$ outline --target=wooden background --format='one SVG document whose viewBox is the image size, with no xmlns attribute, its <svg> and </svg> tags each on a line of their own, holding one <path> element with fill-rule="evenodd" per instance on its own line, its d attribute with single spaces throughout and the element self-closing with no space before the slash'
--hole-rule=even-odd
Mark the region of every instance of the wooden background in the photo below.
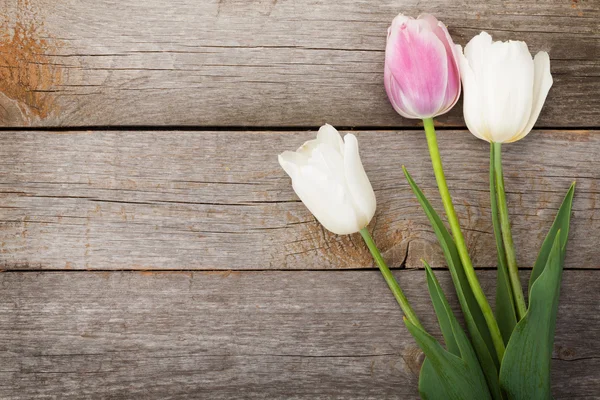
<svg viewBox="0 0 600 400">
<path fill-rule="evenodd" d="M 1 3 L 0 64 L 0 372 L 0 399 L 224 399 L 228 398 L 353 399 L 415 399 L 418 372 L 423 356 L 401 322 L 401 314 L 359 236 L 338 237 L 325 231 L 298 200 L 276 159 L 277 152 L 298 147 L 325 121 L 358 135 L 364 164 L 378 197 L 378 213 L 369 227 L 428 329 L 437 332 L 418 259 L 428 258 L 449 294 L 453 292 L 436 239 L 400 171 L 404 164 L 441 211 L 420 123 L 399 117 L 388 104 L 382 82 L 386 29 L 397 12 L 414 15 L 427 11 L 444 20 L 456 42 L 463 45 L 483 29 L 498 39 L 526 39 L 532 51 L 549 50 L 554 84 L 535 129 L 525 140 L 505 147 L 505 174 L 519 264 L 526 280 L 537 250 L 571 181 L 577 180 L 571 235 L 563 281 L 553 364 L 555 399 L 600 399 L 600 131 L 600 3 L 593 0 L 486 1 L 238 0 L 118 0 L 6 0 Z M 437 121 L 442 156 L 467 241 L 485 290 L 493 298 L 495 277 L 494 242 L 490 222 L 487 174 L 488 146 L 465 131 L 460 105 Z"/>
</svg>

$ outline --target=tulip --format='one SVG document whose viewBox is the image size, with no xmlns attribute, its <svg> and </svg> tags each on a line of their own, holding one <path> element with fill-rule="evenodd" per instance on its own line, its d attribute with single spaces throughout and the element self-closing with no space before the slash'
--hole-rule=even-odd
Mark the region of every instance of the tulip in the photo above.
<svg viewBox="0 0 600 400">
<path fill-rule="evenodd" d="M 352 134 L 345 135 L 343 141 L 338 131 L 327 123 L 320 128 L 316 139 L 305 142 L 296 152 L 286 151 L 278 156 L 279 163 L 292 180 L 293 189 L 309 210 L 326 229 L 340 235 L 360 232 L 378 267 L 406 317 L 415 325 L 422 329 L 422 326 L 403 292 L 385 262 L 366 227 L 373 217 L 376 209 L 376 197 L 361 161 L 356 137 Z"/>
<path fill-rule="evenodd" d="M 468 128 L 477 137 L 492 143 L 509 143 L 521 139 L 531 131 L 539 115 L 553 81 L 550 72 L 550 61 L 547 52 L 538 52 L 533 60 L 526 44 L 521 41 L 493 42 L 491 37 L 487 32 L 482 32 L 465 45 L 464 54 L 458 45 L 460 69 L 464 91 L 464 117 Z"/>
<path fill-rule="evenodd" d="M 430 14 L 422 14 L 416 19 L 399 14 L 388 29 L 385 57 L 384 84 L 388 97 L 394 108 L 399 114 L 406 118 L 419 119 L 431 118 L 448 112 L 456 103 L 460 95 L 461 88 L 458 61 L 458 52 L 445 26 Z"/>
<path fill-rule="evenodd" d="M 301 146 L 296 152 L 286 151 L 279 155 L 279 163 L 292 180 L 293 187 L 297 195 L 316 218 L 326 229 L 337 234 L 349 234 L 358 232 L 369 224 L 375 212 L 376 206 L 376 200 L 372 187 L 363 167 L 359 154 L 357 138 L 352 134 L 348 134 L 342 139 L 339 133 L 333 126 L 326 124 L 320 128 L 316 139 L 308 141 Z"/>
<path fill-rule="evenodd" d="M 498 325 L 475 272 L 446 181 L 434 126 L 433 118 L 449 111 L 456 103 L 460 95 L 461 86 L 458 62 L 460 51 L 454 44 L 445 26 L 431 15 L 424 14 L 415 19 L 400 14 L 393 21 L 388 33 L 385 58 L 384 83 L 390 101 L 397 112 L 407 118 L 422 119 L 435 176 L 451 230 L 466 277 L 488 327 L 498 358 L 502 359 L 504 345 Z"/>
<path fill-rule="evenodd" d="M 468 128 L 475 136 L 490 143 L 490 189 L 492 209 L 492 219 L 499 257 L 499 267 L 508 278 L 508 292 L 516 321 L 524 317 L 527 311 L 527 307 L 522 289 L 510 226 L 501 158 L 501 145 L 522 139 L 531 131 L 538 117 L 553 82 L 550 70 L 550 61 L 547 52 L 539 52 L 533 59 L 524 41 L 493 42 L 489 33 L 481 32 L 466 45 L 463 53 L 458 45 L 461 76 L 464 88 L 464 117 Z"/>
</svg>

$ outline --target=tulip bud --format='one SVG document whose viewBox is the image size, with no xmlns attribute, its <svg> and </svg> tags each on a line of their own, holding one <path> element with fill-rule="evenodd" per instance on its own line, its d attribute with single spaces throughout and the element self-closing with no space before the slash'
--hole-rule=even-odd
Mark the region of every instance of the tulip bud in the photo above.
<svg viewBox="0 0 600 400">
<path fill-rule="evenodd" d="M 531 131 L 539 115 L 553 81 L 550 72 L 550 61 L 547 52 L 539 52 L 533 60 L 526 44 L 521 41 L 493 42 L 491 36 L 485 32 L 481 32 L 466 45 L 463 56 L 461 46 L 456 46 L 460 53 L 459 61 L 464 93 L 464 117 L 468 128 L 475 136 L 488 142 L 509 143 L 521 139 Z"/>
<path fill-rule="evenodd" d="M 448 112 L 456 103 L 460 95 L 461 90 L 456 48 L 445 26 L 430 14 L 422 14 L 416 19 L 399 14 L 393 21 L 388 33 L 385 57 L 384 83 L 388 97 L 395 110 L 403 117 L 417 119 L 431 118 Z"/>
<path fill-rule="evenodd" d="M 320 128 L 316 139 L 308 141 L 295 152 L 286 151 L 278 156 L 279 163 L 292 180 L 292 185 L 297 195 L 316 218 L 326 229 L 337 234 L 350 234 L 355 233 L 367 226 L 375 213 L 376 201 L 374 192 L 364 169 L 359 155 L 357 138 L 352 134 L 346 134 L 343 141 L 338 131 L 332 126 L 327 124 Z"/>
</svg>

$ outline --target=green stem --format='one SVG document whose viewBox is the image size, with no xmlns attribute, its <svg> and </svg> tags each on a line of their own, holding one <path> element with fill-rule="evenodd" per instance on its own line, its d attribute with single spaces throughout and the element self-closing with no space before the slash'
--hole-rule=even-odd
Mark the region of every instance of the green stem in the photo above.
<svg viewBox="0 0 600 400">
<path fill-rule="evenodd" d="M 489 330 L 499 360 L 502 360 L 505 349 L 504 342 L 501 335 L 497 321 L 481 287 L 469 256 L 458 218 L 455 211 L 446 181 L 438 146 L 436 134 L 432 117 L 423 120 L 428 145 L 434 172 L 444 208 L 449 222 L 452 234 L 456 244 L 460 259 L 464 269 L 465 274 L 478 304 L 482 312 Z"/>
<path fill-rule="evenodd" d="M 490 168 L 489 173 L 490 195 L 490 202 L 493 227 L 497 250 L 497 258 L 498 262 L 497 271 L 496 300 L 496 306 L 495 311 L 497 321 L 506 344 L 507 344 L 518 321 L 516 307 L 508 271 L 508 266 L 505 249 L 502 236 L 501 227 L 498 209 L 498 202 L 496 190 L 496 180 L 494 158 L 495 149 L 494 144 L 490 142 Z"/>
<path fill-rule="evenodd" d="M 498 203 L 496 191 L 496 178 L 494 164 L 495 157 L 494 154 L 495 150 L 494 143 L 490 143 L 490 199 L 493 229 L 497 247 L 499 268 L 502 268 L 507 271 L 506 253 L 505 251 L 498 212 Z M 515 301 L 512 301 L 512 289 L 510 295 L 513 306 Z"/>
<path fill-rule="evenodd" d="M 516 306 L 518 320 L 522 319 L 527 310 L 520 281 L 511 231 L 504 185 L 504 181 L 501 157 L 501 143 L 493 143 L 494 149 L 494 163 L 496 190 L 498 201 L 498 207 L 503 241 L 508 267 L 509 277 Z"/>
<path fill-rule="evenodd" d="M 390 270 L 387 266 L 367 228 L 362 228 L 360 232 L 372 255 L 384 278 L 406 317 L 411 323 L 424 330 L 424 329 L 407 299 Z"/>
</svg>

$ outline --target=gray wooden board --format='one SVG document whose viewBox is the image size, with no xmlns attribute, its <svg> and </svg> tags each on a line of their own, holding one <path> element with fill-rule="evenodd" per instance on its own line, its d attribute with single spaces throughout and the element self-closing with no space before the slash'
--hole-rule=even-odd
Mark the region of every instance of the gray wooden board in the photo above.
<svg viewBox="0 0 600 400">
<path fill-rule="evenodd" d="M 600 71 L 599 2 L 586 0 L 499 1 L 434 0 L 425 2 L 390 0 L 366 2 L 353 0 L 327 1 L 301 0 L 174 0 L 167 2 L 155 0 L 101 1 L 5 0 L 0 7 L 5 35 L 0 36 L 0 122 L 5 126 L 175 125 L 234 126 L 318 126 L 325 122 L 347 126 L 412 126 L 419 122 L 401 119 L 388 104 L 382 82 L 386 29 L 399 12 L 415 16 L 422 12 L 434 13 L 447 24 L 456 42 L 463 45 L 482 30 L 487 30 L 497 39 L 525 39 L 532 51 L 545 50 L 550 52 L 554 86 L 538 123 L 539 127 L 587 127 L 600 125 L 599 113 Z M 464 126 L 459 105 L 440 121 L 450 126 Z"/>
<path fill-rule="evenodd" d="M 201 132 L 189 131 L 71 132 L 22 131 L 0 133 L 0 269 L 320 269 L 370 267 L 373 262 L 359 235 L 340 237 L 325 231 L 297 198 L 276 157 L 279 152 L 296 147 L 314 136 L 315 132 Z M 598 156 L 600 152 L 600 136 L 590 131 L 536 131 L 518 143 L 504 146 L 504 164 L 510 212 L 520 267 L 531 267 L 570 182 L 577 180 L 567 268 L 598 268 L 600 223 L 596 213 L 600 204 Z M 441 214 L 441 208 L 423 133 L 419 131 L 357 131 L 363 160 L 378 198 L 378 212 L 369 226 L 391 266 L 420 267 L 422 257 L 436 266 L 444 265 L 442 254 L 427 220 L 405 180 L 400 168 L 404 163 Z M 476 267 L 495 267 L 496 257 L 489 210 L 488 145 L 464 131 L 443 131 L 438 134 L 448 180 Z"/>
<path fill-rule="evenodd" d="M 0 273 L 0 399 L 180 399 L 195 398 L 226 399 L 230 398 L 313 399 L 416 399 L 417 378 L 422 355 L 401 321 L 401 312 L 378 271 L 157 272 L 65 272 Z M 579 271 L 564 272 L 556 335 L 553 368 L 553 386 L 556 399 L 600 399 L 600 305 L 596 299 L 600 288 L 600 271 Z M 396 276 L 429 332 L 438 334 L 422 271 L 395 271 Z M 478 271 L 484 290 L 492 295 L 495 278 L 495 271 Z M 447 271 L 436 271 L 444 288 L 456 305 Z"/>
</svg>

